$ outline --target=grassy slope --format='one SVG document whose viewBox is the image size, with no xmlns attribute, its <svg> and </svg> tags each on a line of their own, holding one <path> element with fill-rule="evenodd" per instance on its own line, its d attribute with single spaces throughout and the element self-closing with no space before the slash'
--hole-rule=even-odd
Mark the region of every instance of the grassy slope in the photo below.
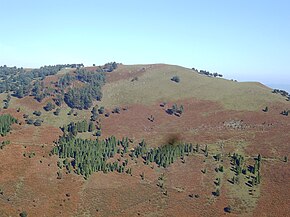
<svg viewBox="0 0 290 217">
<path fill-rule="evenodd" d="M 259 110 L 271 103 L 286 101 L 281 97 L 271 93 L 271 90 L 267 87 L 255 82 L 236 82 L 218 78 L 212 78 L 200 75 L 189 69 L 172 65 L 165 65 L 153 65 L 147 69 L 145 73 L 139 77 L 138 81 L 131 82 L 131 78 L 129 78 L 106 84 L 103 89 L 104 95 L 102 104 L 109 107 L 134 103 L 149 104 L 164 101 L 172 101 L 194 97 L 194 98 L 206 100 L 211 100 L 219 102 L 227 109 L 240 110 L 248 110 L 252 111 Z M 127 66 L 123 65 L 113 73 L 118 73 L 118 70 L 125 70 L 132 71 L 145 66 L 141 65 Z M 180 83 L 171 82 L 170 78 L 175 75 L 178 75 L 181 79 Z"/>
</svg>

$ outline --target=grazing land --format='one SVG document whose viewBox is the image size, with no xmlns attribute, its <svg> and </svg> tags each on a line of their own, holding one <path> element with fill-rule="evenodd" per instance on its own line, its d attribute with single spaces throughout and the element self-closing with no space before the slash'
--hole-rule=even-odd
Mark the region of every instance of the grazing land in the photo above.
<svg viewBox="0 0 290 217">
<path fill-rule="evenodd" d="M 240 82 L 224 79 L 221 75 L 165 64 L 139 65 L 125 65 L 113 62 L 100 66 L 85 67 L 81 64 L 70 64 L 42 67 L 38 69 L 26 69 L 14 67 L 0 67 L 0 99 L 2 104 L 0 114 L 0 216 L 104 216 L 282 216 L 287 216 L 290 212 L 290 166 L 288 161 L 290 152 L 290 118 L 288 114 L 290 110 L 290 95 L 284 90 L 273 90 L 257 82 Z"/>
</svg>

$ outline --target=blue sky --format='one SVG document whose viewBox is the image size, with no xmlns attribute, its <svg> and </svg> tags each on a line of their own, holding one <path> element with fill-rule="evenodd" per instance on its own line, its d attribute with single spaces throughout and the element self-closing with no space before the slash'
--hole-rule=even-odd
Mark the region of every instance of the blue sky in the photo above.
<svg viewBox="0 0 290 217">
<path fill-rule="evenodd" d="M 63 63 L 84 63 L 85 65 L 100 64 L 111 61 L 121 62 L 125 64 L 150 63 L 163 63 L 174 64 L 222 73 L 228 78 L 232 78 L 244 81 L 259 81 L 269 84 L 290 84 L 290 1 L 284 0 L 201 0 L 197 1 L 191 0 L 121 0 L 94 1 L 82 0 L 33 0 L 0 0 L 1 9 L 0 18 L 0 65 L 35 67 L 43 65 Z"/>
</svg>

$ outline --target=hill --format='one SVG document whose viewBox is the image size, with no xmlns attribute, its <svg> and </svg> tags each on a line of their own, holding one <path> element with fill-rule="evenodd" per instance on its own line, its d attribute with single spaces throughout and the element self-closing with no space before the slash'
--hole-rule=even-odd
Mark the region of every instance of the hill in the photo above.
<svg viewBox="0 0 290 217">
<path fill-rule="evenodd" d="M 0 111 L 0 129 L 2 134 L 0 141 L 0 216 L 19 216 L 19 214 L 31 216 L 226 216 L 287 216 L 289 212 L 289 155 L 290 149 L 289 94 L 284 91 L 271 89 L 257 82 L 238 82 L 225 79 L 220 77 L 208 76 L 198 71 L 178 66 L 162 64 L 140 65 L 124 65 L 113 62 L 100 66 L 85 67 L 81 64 L 69 64 L 43 67 L 29 70 L 13 67 L 0 67 L 0 99 L 3 103 L 3 107 Z"/>
<path fill-rule="evenodd" d="M 157 65 L 120 66 L 114 73 L 118 75 L 123 74 L 124 71 L 128 72 L 124 78 L 120 77 L 120 80 L 114 81 L 107 84 L 104 88 L 104 95 L 103 102 L 105 106 L 114 106 L 122 104 L 132 104 L 136 103 L 149 104 L 155 103 L 157 101 L 169 101 L 192 98 L 214 101 L 219 103 L 227 109 L 239 110 L 256 111 L 270 103 L 282 103 L 286 100 L 281 97 L 272 94 L 270 88 L 256 82 L 236 82 L 224 79 L 205 76 L 199 74 L 192 70 L 178 66 L 161 64 Z M 181 81 L 178 83 L 172 82 L 170 79 L 174 76 L 179 76 Z M 133 77 L 138 77 L 137 81 L 132 81 Z"/>
</svg>

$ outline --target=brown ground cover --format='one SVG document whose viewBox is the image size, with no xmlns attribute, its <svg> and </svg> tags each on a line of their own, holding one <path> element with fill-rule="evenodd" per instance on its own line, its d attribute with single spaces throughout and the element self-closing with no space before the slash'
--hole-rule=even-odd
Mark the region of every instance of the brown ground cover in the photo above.
<svg viewBox="0 0 290 217">
<path fill-rule="evenodd" d="M 185 156 L 185 163 L 179 159 L 166 169 L 158 167 L 155 163 L 144 165 L 141 158 L 136 161 L 128 161 L 133 170 L 131 176 L 127 174 L 111 173 L 107 174 L 95 173 L 86 181 L 80 176 L 65 173 L 62 169 L 63 179 L 57 179 L 57 163 L 59 159 L 55 156 L 49 156 L 53 143 L 62 133 L 60 129 L 46 124 L 40 127 L 25 125 L 22 116 L 26 111 L 16 112 L 16 108 L 20 106 L 29 111 L 38 110 L 45 105 L 46 101 L 39 103 L 30 97 L 24 99 L 15 99 L 8 110 L 1 110 L 1 113 L 9 113 L 18 118 L 22 124 L 14 124 L 10 134 L 0 140 L 10 140 L 11 143 L 0 150 L 0 188 L 4 191 L 0 196 L 0 216 L 17 216 L 21 211 L 26 210 L 30 216 L 287 216 L 289 212 L 289 183 L 290 177 L 289 163 L 283 162 L 284 155 L 289 157 L 290 125 L 290 118 L 280 114 L 284 105 L 275 104 L 269 106 L 269 112 L 257 112 L 226 110 L 219 103 L 205 100 L 190 99 L 168 102 L 165 107 L 161 107 L 159 101 L 152 105 L 133 104 L 128 106 L 118 114 L 112 114 L 108 117 L 101 116 L 102 138 L 114 135 L 120 138 L 127 136 L 134 139 L 134 147 L 144 138 L 149 147 L 156 147 L 174 140 L 200 144 L 202 150 L 208 143 L 209 157 L 205 157 L 202 151 L 191 156 Z M 233 194 L 233 185 L 228 182 L 233 173 L 230 169 L 230 163 L 227 156 L 228 152 L 237 152 L 243 154 L 249 163 L 259 152 L 262 156 L 262 182 L 256 193 L 250 201 L 257 201 L 249 208 L 239 205 L 249 199 L 243 194 Z M 121 67 L 107 79 L 111 82 L 121 79 L 130 79 L 143 73 L 139 66 L 134 68 L 127 74 Z M 174 103 L 184 106 L 184 113 L 179 117 L 167 114 L 166 109 L 171 107 Z M 216 189 L 214 181 L 217 176 L 223 180 L 220 188 L 221 194 L 218 198 L 211 193 Z M 164 173 L 164 190 L 157 186 L 158 178 Z M 223 162 L 214 161 L 212 154 L 223 153 Z M 216 173 L 215 168 L 221 164 L 225 165 L 225 173 Z M 224 207 L 232 205 L 234 211 L 230 214 L 224 212 Z M 140 174 L 144 172 L 145 179 L 141 180 Z M 152 123 L 149 119 L 151 115 L 155 118 Z M 32 158 L 27 157 L 31 153 L 36 153 Z M 106 108 L 109 113 L 114 108 Z M 206 168 L 207 173 L 201 172 Z"/>
</svg>

